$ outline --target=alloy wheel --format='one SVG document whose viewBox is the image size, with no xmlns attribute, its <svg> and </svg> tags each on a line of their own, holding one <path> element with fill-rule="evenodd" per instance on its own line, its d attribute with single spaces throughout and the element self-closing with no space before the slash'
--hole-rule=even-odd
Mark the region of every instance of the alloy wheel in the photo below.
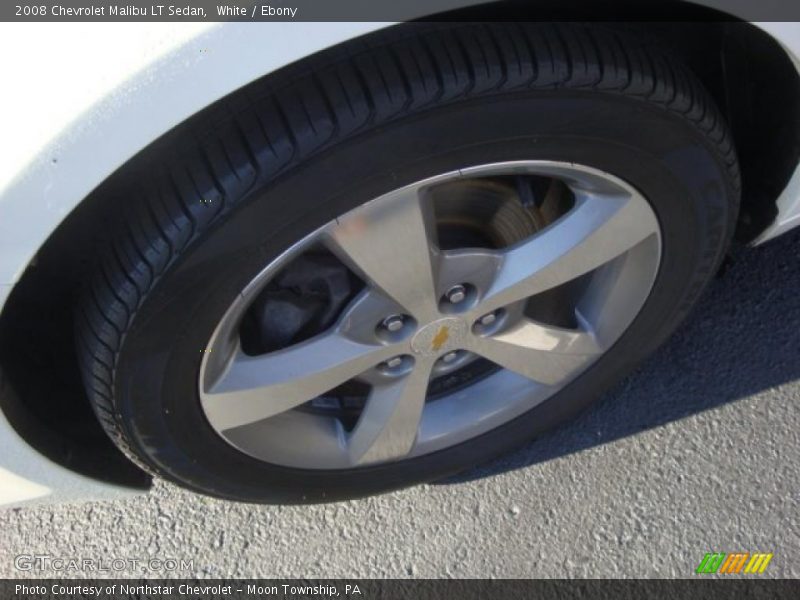
<svg viewBox="0 0 800 600">
<path fill-rule="evenodd" d="M 585 166 L 549 161 L 518 161 L 483 165 L 444 174 L 408 185 L 372 200 L 318 229 L 280 255 L 251 281 L 223 316 L 204 352 L 198 381 L 204 414 L 216 432 L 240 451 L 269 463 L 308 469 L 348 469 L 420 456 L 464 442 L 505 423 L 551 397 L 601 357 L 625 331 L 645 303 L 658 270 L 662 245 L 658 221 L 646 198 L 614 175 Z M 298 315 L 298 326 L 278 341 L 260 345 L 249 341 L 256 334 L 279 329 Z M 296 275 L 306 260 L 305 273 L 327 269 L 326 285 Z M 278 290 L 280 278 L 295 282 Z"/>
</svg>

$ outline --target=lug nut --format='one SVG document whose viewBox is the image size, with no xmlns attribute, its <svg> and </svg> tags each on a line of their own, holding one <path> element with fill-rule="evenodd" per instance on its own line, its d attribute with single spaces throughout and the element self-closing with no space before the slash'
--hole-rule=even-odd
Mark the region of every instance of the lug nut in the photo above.
<svg viewBox="0 0 800 600">
<path fill-rule="evenodd" d="M 446 292 L 446 297 L 449 302 L 453 304 L 457 304 L 463 301 L 466 297 L 466 287 L 460 284 L 452 287 Z"/>
<path fill-rule="evenodd" d="M 453 351 L 446 354 L 442 357 L 442 361 L 447 364 L 452 363 L 458 357 L 458 353 L 457 351 Z"/>
<path fill-rule="evenodd" d="M 387 368 L 392 369 L 399 367 L 403 361 L 403 359 L 400 355 L 395 357 L 391 358 L 384 362 L 384 366 Z"/>
<path fill-rule="evenodd" d="M 405 318 L 401 315 L 393 315 L 388 317 L 383 320 L 382 325 L 384 328 L 390 332 L 396 332 L 403 328 Z"/>
<path fill-rule="evenodd" d="M 485 315 L 478 320 L 482 326 L 488 326 L 495 322 L 497 317 L 496 313 L 492 312 Z"/>
</svg>

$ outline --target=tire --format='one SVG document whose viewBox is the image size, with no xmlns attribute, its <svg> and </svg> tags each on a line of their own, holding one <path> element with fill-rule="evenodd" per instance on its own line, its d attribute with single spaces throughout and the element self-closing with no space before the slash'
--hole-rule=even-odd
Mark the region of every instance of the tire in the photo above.
<svg viewBox="0 0 800 600">
<path fill-rule="evenodd" d="M 236 500 L 275 503 L 325 502 L 365 496 L 447 476 L 511 450 L 578 413 L 661 344 L 680 323 L 718 267 L 732 235 L 738 207 L 739 175 L 733 144 L 719 111 L 688 69 L 652 45 L 602 26 L 526 24 L 409 25 L 351 44 L 245 88 L 183 124 L 142 153 L 116 178 L 115 187 L 126 205 L 75 312 L 78 349 L 86 390 L 100 421 L 116 445 L 145 470 L 200 493 Z M 660 266 L 644 305 L 617 342 L 584 372 L 543 403 L 480 436 L 430 454 L 361 468 L 322 470 L 295 468 L 258 460 L 229 445 L 210 425 L 198 399 L 198 375 L 205 346 L 230 304 L 265 265 L 309 233 L 363 203 L 410 183 L 475 164 L 536 159 L 579 164 L 611 173 L 640 191 L 659 220 L 662 242 Z"/>
</svg>

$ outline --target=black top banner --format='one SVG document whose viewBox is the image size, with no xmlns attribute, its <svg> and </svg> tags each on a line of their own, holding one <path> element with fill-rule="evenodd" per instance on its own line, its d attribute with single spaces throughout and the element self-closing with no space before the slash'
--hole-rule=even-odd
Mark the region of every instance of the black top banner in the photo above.
<svg viewBox="0 0 800 600">
<path fill-rule="evenodd" d="M 757 575 L 753 579 L 635 580 L 360 580 L 356 579 L 316 580 L 174 580 L 170 579 L 154 580 L 0 580 L 0 595 L 4 600 L 59 599 L 64 600 L 73 598 L 113 600 L 135 598 L 189 600 L 201 599 L 232 600 L 291 600 L 333 598 L 341 600 L 527 600 L 533 598 L 540 600 L 563 599 L 646 600 L 702 598 L 706 600 L 730 600 L 738 598 L 788 600 L 800 597 L 800 581 L 759 579 Z"/>
<path fill-rule="evenodd" d="M 618 0 L 611 2 L 596 0 L 434 0 L 185 0 L 170 3 L 163 0 L 131 0 L 120 2 L 112 0 L 12 0 L 0 2 L 0 21 L 55 22 L 126 22 L 283 21 L 332 21 L 491 20 L 559 21 L 686 21 L 709 20 L 786 21 L 800 20 L 800 3 L 796 0 Z"/>
</svg>

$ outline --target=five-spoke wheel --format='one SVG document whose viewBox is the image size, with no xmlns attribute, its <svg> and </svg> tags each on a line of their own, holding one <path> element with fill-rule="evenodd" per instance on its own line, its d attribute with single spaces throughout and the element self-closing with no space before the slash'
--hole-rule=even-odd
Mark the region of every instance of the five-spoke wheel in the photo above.
<svg viewBox="0 0 800 600">
<path fill-rule="evenodd" d="M 485 432 L 547 398 L 570 381 L 609 348 L 637 314 L 648 294 L 659 264 L 660 241 L 658 221 L 645 199 L 633 188 L 612 175 L 588 167 L 553 162 L 531 161 L 483 165 L 431 178 L 386 194 L 340 217 L 307 237 L 267 267 L 228 311 L 213 336 L 200 374 L 201 404 L 211 424 L 230 444 L 262 460 L 306 468 L 340 468 L 396 460 L 437 450 Z M 241 323 L 249 302 L 303 252 L 323 248 L 331 253 L 365 284 L 329 327 L 300 342 L 254 356 L 243 351 L 239 339 Z M 532 177 L 549 182 L 545 190 L 561 185 L 561 212 L 539 230 L 505 247 L 460 247 L 443 250 L 439 240 L 441 204 L 460 189 L 505 179 L 516 187 L 493 210 L 510 210 L 505 203 L 514 202 L 522 211 Z M 352 427 L 336 416 L 297 408 L 312 407 L 315 401 L 353 379 L 369 388 Z M 569 327 L 538 320 L 527 306 L 539 296 L 558 289 L 574 320 Z M 432 398 L 428 388 L 434 378 L 452 378 L 480 358 L 497 367 L 473 376 Z"/>
</svg>

